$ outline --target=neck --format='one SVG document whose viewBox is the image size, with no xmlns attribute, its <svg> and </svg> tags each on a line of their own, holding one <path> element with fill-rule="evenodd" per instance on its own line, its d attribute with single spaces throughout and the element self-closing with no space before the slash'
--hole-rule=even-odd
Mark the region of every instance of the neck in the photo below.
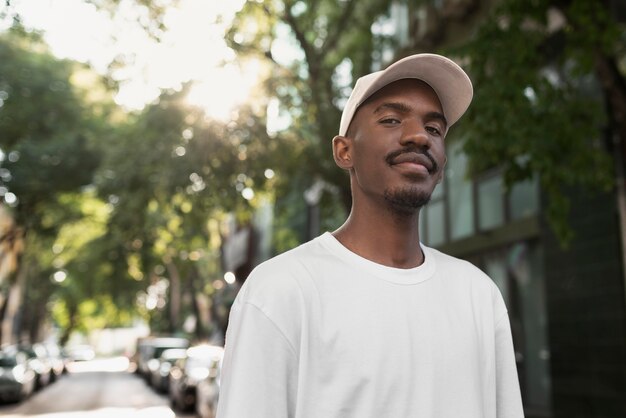
<svg viewBox="0 0 626 418">
<path fill-rule="evenodd" d="M 357 211 L 354 206 L 351 214 L 343 225 L 333 233 L 336 239 L 353 252 L 367 259 L 386 266 L 398 268 L 410 268 L 419 266 L 423 263 L 424 257 L 419 244 L 419 210 L 412 213 L 398 213 L 392 212 L 388 209 L 384 211 Z"/>
</svg>

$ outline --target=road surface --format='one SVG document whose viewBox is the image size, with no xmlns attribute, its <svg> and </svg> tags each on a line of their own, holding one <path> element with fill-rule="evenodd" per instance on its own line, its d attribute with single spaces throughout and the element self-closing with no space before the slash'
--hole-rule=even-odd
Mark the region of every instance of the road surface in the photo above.
<svg viewBox="0 0 626 418">
<path fill-rule="evenodd" d="M 194 413 L 182 414 L 171 409 L 166 395 L 157 394 L 138 376 L 128 371 L 128 361 L 123 358 L 116 358 L 69 364 L 70 372 L 52 384 L 40 390 L 21 403 L 0 404 L 0 417 L 9 418 L 170 418 L 194 418 Z"/>
</svg>

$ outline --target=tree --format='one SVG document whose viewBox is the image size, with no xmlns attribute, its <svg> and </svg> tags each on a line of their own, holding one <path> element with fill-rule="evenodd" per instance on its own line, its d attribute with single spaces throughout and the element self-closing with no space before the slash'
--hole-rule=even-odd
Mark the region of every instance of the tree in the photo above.
<svg viewBox="0 0 626 418">
<path fill-rule="evenodd" d="M 271 67 L 270 75 L 265 83 L 266 92 L 279 103 L 280 113 L 291 120 L 290 127 L 275 134 L 274 141 L 292 144 L 293 156 L 287 160 L 278 155 L 275 160 L 283 163 L 279 169 L 289 181 L 282 184 L 281 195 L 288 193 L 295 181 L 301 185 L 295 193 L 300 193 L 317 183 L 337 186 L 338 193 L 323 195 L 322 210 L 329 212 L 322 214 L 322 219 L 337 222 L 335 213 L 348 210 L 351 204 L 349 187 L 346 176 L 335 167 L 329 156 L 331 139 L 337 134 L 339 124 L 341 101 L 346 99 L 352 75 L 369 71 L 381 50 L 381 44 L 386 41 L 385 37 L 373 34 L 371 28 L 373 23 L 389 9 L 390 1 L 361 1 L 349 0 L 342 2 L 322 0 L 309 1 L 275 0 L 262 2 L 247 2 L 235 18 L 227 37 L 230 46 L 238 53 L 239 59 L 253 58 L 261 60 Z M 283 222 L 292 227 L 297 219 Z M 283 217 L 286 212 L 278 212 L 277 217 Z M 277 236 L 285 236 L 284 230 Z"/>
<path fill-rule="evenodd" d="M 252 130 L 264 125 L 250 109 L 240 109 L 238 123 L 225 124 L 206 119 L 202 112 L 186 103 L 187 90 L 165 91 L 158 100 L 130 119 L 113 141 L 99 172 L 96 184 L 101 198 L 110 202 L 112 209 L 107 228 L 106 241 L 116 246 L 108 251 L 114 255 L 112 281 L 109 288 L 114 301 L 125 306 L 136 303 L 137 293 L 143 302 L 142 310 L 155 332 L 181 332 L 185 316 L 192 315 L 200 322 L 199 294 L 213 292 L 211 282 L 223 275 L 219 261 L 219 229 L 214 225 L 227 212 L 236 213 L 241 220 L 250 219 L 256 199 L 241 195 L 245 188 L 261 194 L 269 181 L 264 174 L 268 166 L 265 152 L 269 147 L 265 131 Z M 199 338 L 207 336 L 211 324 L 197 323 L 196 330 Z M 191 303 L 183 303 L 185 299 L 191 299 Z"/>
<path fill-rule="evenodd" d="M 56 266 L 55 270 L 41 278 L 42 286 L 51 290 L 40 304 L 50 303 L 54 321 L 61 329 L 60 342 L 65 344 L 73 331 L 87 331 L 92 324 L 105 324 L 110 327 L 119 326 L 130 326 L 134 317 L 134 299 L 129 298 L 132 302 L 120 303 L 113 298 L 114 291 L 120 287 L 118 278 L 113 274 L 114 268 L 113 250 L 117 243 L 107 240 L 107 225 L 110 215 L 110 206 L 98 198 L 94 187 L 89 187 L 80 194 L 69 194 L 62 196 L 63 200 L 80 212 L 80 217 L 73 221 L 60 223 L 59 231 L 52 243 L 46 243 L 38 253 L 39 260 L 53 257 L 47 264 Z M 132 288 L 127 289 L 132 293 Z"/>
<path fill-rule="evenodd" d="M 92 144 L 99 131 L 88 104 L 71 80 L 76 70 L 85 70 L 77 64 L 52 57 L 38 33 L 26 31 L 17 23 L 12 29 L 0 35 L 0 130 L 4 133 L 0 138 L 0 148 L 2 152 L 0 189 L 14 220 L 14 232 L 3 235 L 4 240 L 16 235 L 26 244 L 16 271 L 11 277 L 3 299 L 3 340 L 9 341 L 18 331 L 11 329 L 12 319 L 5 316 L 17 314 L 17 302 L 27 283 L 39 277 L 45 277 L 53 266 L 47 263 L 52 259 L 39 256 L 37 243 L 51 240 L 58 233 L 60 225 L 79 216 L 75 208 L 60 199 L 61 194 L 79 193 L 82 187 L 88 184 L 99 159 Z M 37 289 L 45 294 L 48 287 Z M 42 318 L 41 313 L 29 318 Z"/>
<path fill-rule="evenodd" d="M 566 192 L 573 189 L 586 191 L 609 190 L 617 182 L 624 202 L 623 171 L 626 137 L 626 30 L 624 16 L 618 21 L 617 2 L 576 0 L 556 1 L 502 0 L 481 25 L 472 40 L 455 52 L 467 58 L 469 71 L 475 86 L 475 98 L 466 117 L 462 121 L 467 140 L 464 147 L 471 158 L 473 173 L 495 166 L 502 166 L 507 184 L 526 179 L 538 174 L 541 187 L 547 198 L 547 217 L 554 231 L 564 245 L 573 237 L 566 220 L 569 206 Z M 622 205 L 622 220 L 626 223 L 626 206 Z"/>
<path fill-rule="evenodd" d="M 548 198 L 547 219 L 564 246 L 572 237 L 566 221 L 569 201 L 564 189 L 607 190 L 616 182 L 623 183 L 623 163 L 617 164 L 617 174 L 613 173 L 611 159 L 624 162 L 624 123 L 626 113 L 624 11 L 619 2 L 604 0 L 595 2 L 584 0 L 502 0 L 481 12 L 476 1 L 438 2 L 426 0 L 408 4 L 406 18 L 410 28 L 409 39 L 401 44 L 373 28 L 390 11 L 390 2 L 360 3 L 356 9 L 353 2 L 295 1 L 247 2 L 235 20 L 227 38 L 241 57 L 256 56 L 271 62 L 275 68 L 267 83 L 267 90 L 280 100 L 283 109 L 292 116 L 291 129 L 282 133 L 283 139 L 292 135 L 305 142 L 299 158 L 309 179 L 318 176 L 331 184 L 340 186 L 345 208 L 350 206 L 347 185 L 328 157 L 328 142 L 335 133 L 340 114 L 339 107 L 349 83 L 336 82 L 342 71 L 357 75 L 370 72 L 387 44 L 398 55 L 426 51 L 439 51 L 455 56 L 463 61 L 475 84 L 475 98 L 468 114 L 462 121 L 466 152 L 470 155 L 473 174 L 497 166 L 502 167 L 507 185 L 539 175 L 541 187 Z M 291 45 L 293 58 L 286 62 L 279 56 L 280 46 Z M 620 187 L 624 229 L 626 235 L 626 192 Z M 448 29 L 458 26 L 462 22 L 466 36 L 454 37 Z M 351 31 L 341 31 L 349 20 Z M 426 18 L 416 19 L 419 10 Z"/>
<path fill-rule="evenodd" d="M 199 312 L 198 304 L 180 304 L 185 295 L 212 291 L 211 281 L 222 275 L 218 254 L 219 232 L 211 221 L 232 210 L 243 223 L 250 218 L 256 199 L 250 192 L 262 195 L 270 181 L 265 171 L 271 167 L 268 150 L 276 151 L 276 142 L 269 140 L 265 127 L 264 115 L 251 108 L 240 108 L 238 121 L 227 125 L 207 120 L 202 112 L 185 104 L 186 90 L 165 92 L 158 101 L 137 114 L 122 114 L 112 102 L 104 81 L 85 66 L 52 58 L 38 33 L 30 33 L 21 27 L 17 17 L 15 27 L 6 34 L 2 58 L 0 127 L 7 133 L 0 146 L 6 157 L 2 173 L 6 193 L 15 195 L 13 231 L 3 235 L 7 244 L 16 236 L 28 243 L 21 265 L 30 268 L 18 270 L 6 290 L 36 285 L 37 289 L 24 294 L 30 305 L 20 305 L 29 327 L 35 331 L 44 315 L 33 307 L 45 306 L 48 300 L 54 300 L 55 319 L 64 326 L 64 341 L 73 329 L 85 328 L 84 312 L 98 316 L 98 323 L 121 324 L 128 318 L 127 312 L 136 307 L 137 299 L 169 282 L 169 315 L 160 315 L 159 309 L 144 313 L 160 331 L 180 331 L 182 320 L 189 310 Z M 98 6 L 115 8 L 119 3 L 103 1 Z M 63 282 L 54 283 L 55 273 L 65 274 Z M 207 333 L 209 324 L 198 326 Z M 290 151 L 283 146 L 280 150 L 288 155 Z M 78 81 L 86 83 L 81 90 Z"/>
<path fill-rule="evenodd" d="M 112 16 L 116 14 L 122 8 L 127 10 L 131 9 L 135 11 L 135 23 L 145 31 L 150 36 L 156 40 L 160 40 L 161 37 L 166 30 L 165 19 L 166 11 L 175 6 L 179 3 L 179 0 L 132 0 L 131 2 L 118 0 L 85 0 L 96 6 L 99 10 L 103 10 L 107 12 Z"/>
</svg>

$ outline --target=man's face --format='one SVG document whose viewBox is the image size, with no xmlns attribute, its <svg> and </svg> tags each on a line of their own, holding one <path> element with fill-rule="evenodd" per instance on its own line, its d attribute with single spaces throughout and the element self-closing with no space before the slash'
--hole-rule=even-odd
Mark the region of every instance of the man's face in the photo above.
<svg viewBox="0 0 626 418">
<path fill-rule="evenodd" d="M 358 108 L 346 135 L 347 139 L 351 177 L 354 199 L 365 199 L 371 202 L 383 202 L 396 213 L 411 214 L 427 203 L 436 185 L 441 179 L 446 159 L 444 141 L 447 125 L 439 100 L 432 88 L 425 83 L 414 79 L 405 79 L 394 82 L 377 92 Z"/>
</svg>

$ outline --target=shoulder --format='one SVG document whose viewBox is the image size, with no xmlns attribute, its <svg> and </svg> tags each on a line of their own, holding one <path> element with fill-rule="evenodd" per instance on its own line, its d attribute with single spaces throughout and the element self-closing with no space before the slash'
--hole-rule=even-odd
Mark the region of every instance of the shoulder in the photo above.
<svg viewBox="0 0 626 418">
<path fill-rule="evenodd" d="M 470 262 L 441 252 L 435 249 L 428 247 L 423 247 L 427 255 L 435 258 L 437 275 L 445 280 L 453 282 L 457 286 L 468 286 L 476 290 L 482 291 L 494 297 L 500 296 L 500 292 L 494 281 L 484 272 L 479 268 Z"/>
<path fill-rule="evenodd" d="M 297 353 L 300 349 L 299 340 L 302 328 L 310 312 L 310 306 L 316 299 L 315 287 L 311 283 L 311 270 L 313 261 L 316 257 L 315 242 L 309 242 L 277 256 L 262 263 L 253 270 L 243 285 L 236 298 L 231 310 L 231 321 L 238 322 L 249 322 L 250 315 L 264 318 L 264 322 L 268 319 L 287 340 Z"/>
<path fill-rule="evenodd" d="M 488 277 L 484 272 L 470 262 L 444 253 L 436 249 L 430 247 L 422 246 L 423 249 L 427 257 L 429 256 L 434 258 L 437 264 L 437 268 L 441 270 L 475 276 Z"/>
<path fill-rule="evenodd" d="M 274 257 L 258 265 L 251 273 L 244 284 L 237 297 L 239 303 L 251 303 L 264 311 L 269 310 L 275 310 L 274 306 L 287 307 L 302 300 L 311 276 L 311 271 L 317 259 L 324 256 L 319 252 L 323 250 L 315 239 Z"/>
<path fill-rule="evenodd" d="M 436 274 L 450 291 L 460 295 L 468 296 L 478 306 L 490 309 L 494 318 L 497 320 L 503 317 L 507 311 L 505 303 L 500 290 L 492 278 L 472 263 L 443 253 L 437 250 L 426 247 L 426 254 L 432 256 L 435 260 L 437 265 Z"/>
</svg>

